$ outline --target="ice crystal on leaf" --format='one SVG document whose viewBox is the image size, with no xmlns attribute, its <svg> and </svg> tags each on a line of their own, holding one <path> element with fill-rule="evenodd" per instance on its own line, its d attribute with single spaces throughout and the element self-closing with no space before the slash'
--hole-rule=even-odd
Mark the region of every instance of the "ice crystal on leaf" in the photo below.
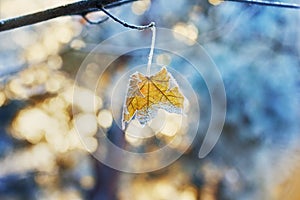
<svg viewBox="0 0 300 200">
<path fill-rule="evenodd" d="M 131 75 L 127 92 L 126 99 L 124 104 L 122 122 L 122 128 L 125 129 L 125 124 L 130 122 L 135 117 L 140 123 L 140 124 L 144 125 L 152 119 L 156 117 L 158 109 L 163 109 L 171 113 L 182 113 L 183 105 L 184 101 L 184 97 L 180 90 L 177 83 L 171 74 L 167 70 L 166 68 L 162 68 L 159 72 L 151 76 L 145 76 L 144 74 L 137 72 Z"/>
</svg>

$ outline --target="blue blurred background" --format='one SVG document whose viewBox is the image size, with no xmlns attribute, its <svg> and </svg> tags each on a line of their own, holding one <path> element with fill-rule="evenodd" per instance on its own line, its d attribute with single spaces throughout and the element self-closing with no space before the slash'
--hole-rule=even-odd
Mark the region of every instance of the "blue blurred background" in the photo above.
<svg viewBox="0 0 300 200">
<path fill-rule="evenodd" d="M 94 151 L 99 148 L 97 134 L 98 129 L 104 129 L 112 141 L 135 151 L 156 149 L 159 142 L 166 143 L 176 134 L 187 134 L 181 131 L 165 129 L 163 133 L 149 142 L 132 140 L 128 137 L 121 139 L 115 136 L 120 134 L 106 101 L 100 95 L 96 97 L 96 105 L 85 104 L 83 100 L 79 102 L 73 102 L 72 95 L 76 73 L 82 62 L 92 49 L 102 41 L 127 29 L 111 20 L 99 25 L 90 25 L 80 17 L 63 17 L 34 25 L 0 33 L 0 199 L 7 200 L 40 199 L 74 199 L 166 200 L 172 199 L 189 200 L 203 199 L 208 200 L 220 199 L 225 200 L 272 199 L 300 200 L 299 146 L 300 142 L 299 116 L 300 22 L 300 10 L 261 6 L 212 0 L 175 0 L 171 2 L 162 0 L 142 0 L 109 10 L 115 15 L 128 22 L 135 24 L 146 24 L 154 20 L 158 27 L 164 27 L 179 32 L 192 40 L 180 41 L 192 46 L 196 41 L 203 46 L 220 71 L 225 87 L 227 99 L 227 112 L 223 132 L 217 144 L 209 155 L 203 159 L 198 159 L 198 151 L 203 139 L 203 133 L 211 116 L 209 95 L 201 77 L 191 77 L 192 71 L 185 69 L 190 82 L 200 98 L 201 117 L 199 133 L 193 144 L 180 159 L 168 167 L 154 172 L 142 174 L 130 174 L 118 172 L 103 165 L 93 158 L 77 137 L 74 123 L 79 122 L 83 124 L 81 130 L 84 134 L 83 140 L 90 147 L 89 151 Z M 17 0 L 0 0 L 0 19 L 9 18 L 76 1 L 72 0 L 49 1 L 37 0 L 26 1 Z M 136 64 L 139 57 L 130 53 L 119 58 L 105 74 L 101 84 L 104 88 L 111 89 L 115 79 L 127 68 Z M 155 62 L 165 64 L 184 65 L 183 61 L 170 54 L 158 51 L 154 58 Z M 130 38 L 119 45 L 124 45 L 144 40 L 150 41 L 150 35 L 146 34 L 140 38 Z M 86 72 L 87 81 L 97 79 L 92 71 L 100 64 L 91 64 Z M 95 95 L 89 90 L 80 86 L 83 99 Z M 87 15 L 90 19 L 95 20 L 104 17 L 102 12 Z M 111 50 L 100 55 L 99 62 L 113 52 Z M 197 58 L 197 51 L 190 55 Z"/>
</svg>

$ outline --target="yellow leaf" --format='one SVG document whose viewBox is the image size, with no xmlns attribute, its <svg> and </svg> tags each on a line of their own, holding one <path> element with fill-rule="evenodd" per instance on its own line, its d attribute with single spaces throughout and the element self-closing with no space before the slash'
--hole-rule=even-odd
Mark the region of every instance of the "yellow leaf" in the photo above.
<svg viewBox="0 0 300 200">
<path fill-rule="evenodd" d="M 129 85 L 125 102 L 123 110 L 123 117 L 122 121 L 123 125 L 123 130 L 125 127 L 125 123 L 129 123 L 134 117 L 143 125 L 149 121 L 156 116 L 158 109 L 163 109 L 171 113 L 176 113 L 181 114 L 183 107 L 184 97 L 180 91 L 178 86 L 175 80 L 166 68 L 162 68 L 159 72 L 151 76 L 146 76 L 141 73 L 137 72 L 131 75 L 129 82 Z"/>
</svg>

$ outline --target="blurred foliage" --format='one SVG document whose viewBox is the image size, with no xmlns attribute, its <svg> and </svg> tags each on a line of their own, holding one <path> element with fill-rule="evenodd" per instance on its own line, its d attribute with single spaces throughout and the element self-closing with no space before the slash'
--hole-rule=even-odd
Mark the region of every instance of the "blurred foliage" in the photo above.
<svg viewBox="0 0 300 200">
<path fill-rule="evenodd" d="M 192 39 L 176 38 L 191 46 L 197 41 L 205 48 L 220 70 L 225 86 L 227 97 L 227 116 L 223 133 L 215 148 L 205 159 L 199 159 L 197 155 L 210 115 L 210 100 L 200 79 L 186 69 L 190 81 L 201 95 L 201 119 L 199 133 L 193 144 L 185 154 L 172 165 L 159 171 L 137 175 L 107 171 L 89 154 L 98 148 L 97 130 L 104 129 L 112 140 L 117 135 L 112 111 L 106 108 L 101 91 L 95 96 L 93 92 L 83 87 L 77 88 L 82 94 L 82 99 L 73 99 L 74 79 L 82 61 L 95 45 L 107 38 L 126 29 L 111 21 L 96 26 L 88 24 L 79 17 L 65 17 L 11 31 L 0 33 L 0 157 L 0 199 L 118 199 L 122 200 L 173 199 L 189 200 L 200 199 L 210 200 L 217 199 L 275 199 L 298 200 L 300 183 L 298 170 L 299 130 L 299 93 L 300 39 L 299 26 L 300 18 L 299 11 L 295 10 L 230 3 L 221 3 L 217 1 L 183 1 L 143 0 L 111 10 L 114 14 L 131 23 L 142 24 L 155 21 L 158 27 L 167 27 Z M 149 141 L 135 139 L 126 134 L 123 142 L 126 149 L 137 151 L 152 151 L 173 139 L 174 135 L 187 135 L 186 130 L 175 127 L 179 120 L 177 115 L 160 113 L 168 121 L 160 132 Z M 0 0 L 0 19 L 21 15 L 70 2 L 74 0 L 44 1 Z M 137 58 L 123 56 L 114 63 L 112 69 L 106 71 L 101 81 L 105 88 L 111 89 L 113 80 L 120 76 L 124 68 L 134 65 Z M 164 53 L 159 53 L 155 58 L 156 63 L 175 64 L 176 58 Z M 102 67 L 92 63 L 86 73 L 89 81 L 99 77 L 94 77 L 93 69 Z M 146 33 L 143 38 L 129 38 L 121 44 L 129 44 L 136 40 L 150 40 Z M 135 134 L 145 133 L 135 123 L 128 131 Z M 102 12 L 88 15 L 89 19 L 103 18 Z M 81 138 L 87 146 L 82 144 L 76 132 L 75 122 L 81 134 Z M 96 105 L 89 105 L 88 100 L 91 96 L 96 99 Z M 99 60 L 104 59 L 111 52 L 107 50 Z M 153 123 L 149 130 L 155 131 L 155 123 Z M 193 56 L 197 57 L 197 52 L 192 52 Z M 175 147 L 180 149 L 181 145 Z"/>
</svg>

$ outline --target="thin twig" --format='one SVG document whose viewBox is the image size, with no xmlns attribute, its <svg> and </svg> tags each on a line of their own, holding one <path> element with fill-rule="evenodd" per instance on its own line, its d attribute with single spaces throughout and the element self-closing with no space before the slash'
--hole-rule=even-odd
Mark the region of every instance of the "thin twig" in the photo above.
<svg viewBox="0 0 300 200">
<path fill-rule="evenodd" d="M 100 10 L 104 12 L 104 13 L 115 21 L 119 23 L 125 27 L 133 29 L 141 30 L 145 30 L 150 28 L 154 26 L 155 24 L 156 23 L 152 22 L 147 25 L 141 26 L 129 24 L 121 20 L 113 15 L 104 8 L 103 7 L 99 7 Z"/>
<path fill-rule="evenodd" d="M 246 3 L 260 5 L 267 6 L 280 7 L 285 8 L 289 8 L 300 9 L 300 5 L 298 4 L 289 3 L 281 2 L 270 1 L 256 0 L 222 0 L 225 1 L 231 2 Z"/>
<path fill-rule="evenodd" d="M 104 17 L 104 18 L 97 21 L 92 21 L 89 19 L 88 18 L 86 15 L 82 15 L 82 16 L 84 19 L 85 20 L 90 24 L 97 25 L 95 24 L 100 24 L 108 20 L 110 18 L 108 17 Z"/>
<path fill-rule="evenodd" d="M 122 1 L 110 0 L 83 0 L 81 1 L 49 9 L 43 11 L 30 14 L 10 19 L 0 20 L 0 31 L 4 31 L 13 29 L 49 20 L 55 18 L 63 16 L 81 15 L 85 15 L 88 13 L 101 10 L 99 9 L 99 5 L 106 8 L 111 8 L 123 5 L 124 4 L 136 1 L 138 0 L 126 0 Z"/>
<path fill-rule="evenodd" d="M 113 15 L 104 8 L 103 7 L 99 7 L 100 11 L 101 10 L 108 16 L 118 23 L 119 23 L 125 27 L 133 29 L 141 30 L 145 30 L 151 28 L 152 32 L 152 37 L 150 50 L 148 59 L 147 70 L 147 75 L 150 76 L 150 70 L 152 63 L 153 56 L 155 43 L 156 37 L 156 33 L 155 22 L 152 22 L 147 25 L 141 26 L 130 24 L 129 24 L 124 21 L 123 21 L 117 17 Z"/>
</svg>

